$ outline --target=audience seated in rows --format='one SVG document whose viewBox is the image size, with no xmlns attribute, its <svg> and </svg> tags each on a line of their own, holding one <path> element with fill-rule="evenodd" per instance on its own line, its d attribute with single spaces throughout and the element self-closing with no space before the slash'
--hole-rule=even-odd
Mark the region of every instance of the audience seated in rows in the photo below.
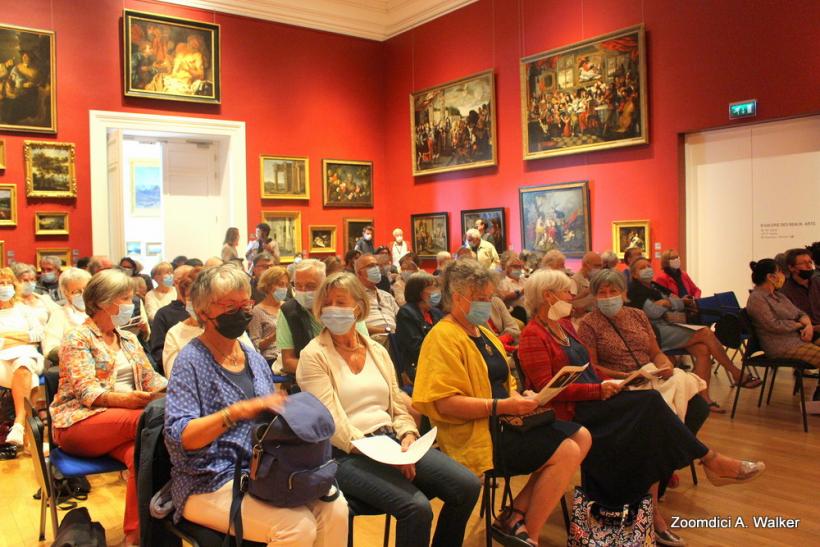
<svg viewBox="0 0 820 547">
<path fill-rule="evenodd" d="M 501 299 L 509 308 L 514 317 L 525 323 L 527 319 L 524 291 L 526 280 L 523 262 L 517 254 L 509 253 L 503 263 L 504 276 L 498 284 L 498 294 Z"/>
<path fill-rule="evenodd" d="M 41 273 L 37 284 L 34 291 L 38 294 L 48 296 L 58 305 L 63 305 L 63 298 L 59 291 L 59 286 L 58 282 L 60 273 L 62 269 L 62 261 L 59 257 L 51 255 L 41 257 L 39 265 Z"/>
<path fill-rule="evenodd" d="M 572 276 L 571 280 L 575 285 L 577 291 L 572 301 L 573 311 L 572 316 L 579 319 L 594 309 L 595 305 L 595 298 L 590 289 L 591 278 L 603 268 L 603 261 L 601 255 L 591 251 L 584 254 L 581 261 L 581 268 Z"/>
<path fill-rule="evenodd" d="M 437 276 L 441 274 L 446 266 L 453 260 L 451 253 L 447 251 L 439 251 L 436 256 L 436 267 L 432 275 Z"/>
<path fill-rule="evenodd" d="M 655 276 L 654 282 L 663 287 L 670 293 L 682 299 L 697 299 L 701 297 L 701 290 L 692 280 L 686 272 L 681 269 L 681 259 L 679 253 L 673 249 L 668 249 L 661 254 L 661 272 Z"/>
<path fill-rule="evenodd" d="M 267 252 L 263 252 L 256 254 L 250 263 L 251 267 L 251 298 L 257 303 L 262 302 L 266 295 L 257 287 L 260 278 L 262 274 L 276 263 L 273 255 Z"/>
</svg>

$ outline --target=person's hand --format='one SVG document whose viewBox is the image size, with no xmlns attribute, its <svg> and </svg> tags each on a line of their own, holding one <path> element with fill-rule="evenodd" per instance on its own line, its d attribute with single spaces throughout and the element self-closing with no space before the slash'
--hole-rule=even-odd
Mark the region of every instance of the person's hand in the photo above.
<svg viewBox="0 0 820 547">
<path fill-rule="evenodd" d="M 522 395 L 526 398 L 532 398 L 537 396 L 537 394 L 531 390 L 525 390 Z"/>
<path fill-rule="evenodd" d="M 401 443 L 401 448 L 402 452 L 406 452 L 413 443 L 417 440 L 417 436 L 413 433 L 408 433 L 402 438 Z"/>
<path fill-rule="evenodd" d="M 664 367 L 658 369 L 653 373 L 656 377 L 664 380 L 669 378 L 673 376 L 674 369 L 668 367 Z"/>
<path fill-rule="evenodd" d="M 405 465 L 397 465 L 393 466 L 396 467 L 408 481 L 414 480 L 416 474 L 415 465 L 413 464 L 407 464 Z"/>
<path fill-rule="evenodd" d="M 498 414 L 505 415 L 522 415 L 531 412 L 538 407 L 538 402 L 534 399 L 519 396 L 512 396 L 509 398 L 498 401 Z"/>
<path fill-rule="evenodd" d="M 804 342 L 810 343 L 812 340 L 814 331 L 813 327 L 810 323 L 809 325 L 807 325 L 801 330 L 800 337 Z"/>
<path fill-rule="evenodd" d="M 279 412 L 284 404 L 287 396 L 284 392 L 273 392 L 273 393 L 263 396 L 245 400 L 235 403 L 228 408 L 232 418 L 236 421 L 253 419 L 262 412 L 266 410 L 271 410 L 275 412 Z"/>
<path fill-rule="evenodd" d="M 122 393 L 116 395 L 123 395 L 122 401 L 124 408 L 133 409 L 143 409 L 153 398 L 151 393 L 144 391 L 133 391 L 128 393 Z"/>
<path fill-rule="evenodd" d="M 617 383 L 613 382 L 605 382 L 601 384 L 601 400 L 606 400 L 617 394 L 621 391 L 621 385 Z"/>
<path fill-rule="evenodd" d="M 666 299 L 662 299 L 654 302 L 656 305 L 664 307 L 668 309 L 671 309 L 672 305 L 670 301 Z"/>
</svg>

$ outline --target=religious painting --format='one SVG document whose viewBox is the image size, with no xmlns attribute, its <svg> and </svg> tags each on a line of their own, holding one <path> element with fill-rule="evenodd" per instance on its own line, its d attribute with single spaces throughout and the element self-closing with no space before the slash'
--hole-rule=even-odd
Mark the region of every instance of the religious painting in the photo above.
<svg viewBox="0 0 820 547">
<path fill-rule="evenodd" d="M 35 235 L 69 235 L 69 212 L 35 212 L 34 216 L 35 228 Z"/>
<path fill-rule="evenodd" d="M 56 103 L 55 96 L 56 84 L 55 37 L 54 32 L 0 24 L 0 131 L 11 131 L 56 133 Z"/>
<path fill-rule="evenodd" d="M 309 183 L 309 159 L 305 157 L 280 157 L 265 155 L 260 155 L 260 164 L 261 199 L 309 199 L 310 192 Z"/>
<path fill-rule="evenodd" d="M 35 250 L 35 262 L 38 272 L 40 271 L 40 266 L 42 258 L 49 256 L 57 256 L 61 261 L 63 268 L 73 266 L 71 249 L 65 248 L 39 248 Z"/>
<path fill-rule="evenodd" d="M 292 263 L 296 257 L 300 255 L 302 250 L 301 225 L 301 213 L 297 211 L 263 211 L 263 222 L 267 223 L 271 228 L 270 237 L 277 242 L 279 249 L 281 263 Z"/>
<path fill-rule="evenodd" d="M 75 167 L 75 145 L 71 143 L 63 143 L 51 141 L 24 141 L 24 154 L 26 177 L 26 196 L 30 198 L 77 198 L 77 183 Z"/>
<path fill-rule="evenodd" d="M 415 176 L 496 165 L 497 151 L 494 76 L 494 71 L 490 70 L 452 82 L 412 93 L 410 97 L 411 117 L 411 131 L 413 176 Z"/>
<path fill-rule="evenodd" d="M 160 215 L 162 192 L 162 172 L 160 162 L 156 160 L 146 160 L 136 159 L 130 161 L 131 185 L 131 215 L 136 216 L 151 217 Z"/>
<path fill-rule="evenodd" d="M 323 206 L 330 207 L 373 208 L 373 162 L 365 161 L 323 160 Z"/>
<path fill-rule="evenodd" d="M 591 223 L 589 207 L 589 193 L 587 181 L 556 184 L 519 188 L 523 248 L 534 252 L 543 253 L 553 249 L 558 249 L 568 257 L 581 258 L 591 247 Z"/>
<path fill-rule="evenodd" d="M 439 212 L 437 213 L 431 213 L 411 215 L 412 243 L 412 247 L 420 259 L 434 259 L 439 251 L 449 251 L 449 213 L 445 212 Z"/>
<path fill-rule="evenodd" d="M 17 226 L 17 188 L 15 184 L 0 184 L 0 226 Z"/>
<path fill-rule="evenodd" d="M 345 246 L 343 250 L 345 254 L 354 248 L 357 242 L 362 236 L 363 229 L 374 224 L 372 219 L 350 218 L 343 219 L 344 237 Z"/>
<path fill-rule="evenodd" d="M 323 253 L 331 254 L 336 252 L 336 234 L 337 230 L 335 225 L 311 225 L 309 228 L 310 253 L 320 254 Z"/>
<path fill-rule="evenodd" d="M 195 102 L 221 103 L 220 77 L 220 25 L 131 10 L 124 10 L 123 20 L 124 92 L 126 96 Z"/>
<path fill-rule="evenodd" d="M 533 159 L 648 143 L 648 128 L 645 39 L 643 26 L 639 25 L 524 58 L 520 62 L 522 127 L 523 133 L 524 159 Z"/>
<path fill-rule="evenodd" d="M 471 228 L 478 228 L 477 221 L 482 220 L 485 228 L 482 238 L 493 244 L 499 255 L 506 251 L 506 229 L 505 212 L 503 208 L 493 208 L 489 209 L 461 210 L 461 236 L 465 235 L 467 230 Z"/>
<path fill-rule="evenodd" d="M 145 255 L 149 257 L 158 257 L 162 255 L 162 242 L 147 242 L 145 245 Z"/>
<path fill-rule="evenodd" d="M 625 250 L 631 247 L 635 247 L 640 248 L 645 256 L 649 256 L 650 248 L 650 225 L 649 220 L 634 220 L 630 221 L 612 221 L 612 243 L 613 251 L 619 258 L 623 258 Z"/>
</svg>

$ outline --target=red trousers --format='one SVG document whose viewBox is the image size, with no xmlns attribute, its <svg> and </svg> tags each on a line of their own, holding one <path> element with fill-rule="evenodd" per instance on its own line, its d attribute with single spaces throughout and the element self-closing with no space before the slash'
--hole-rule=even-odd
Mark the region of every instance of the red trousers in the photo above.
<svg viewBox="0 0 820 547">
<path fill-rule="evenodd" d="M 137 426 L 143 410 L 110 408 L 105 411 L 78 422 L 67 428 L 55 428 L 53 435 L 59 447 L 67 453 L 82 457 L 96 457 L 108 455 L 126 465 L 129 471 L 127 483 L 124 520 L 123 528 L 126 534 L 136 531 L 139 527 L 138 505 L 136 489 L 136 475 L 134 467 L 134 448 Z"/>
</svg>

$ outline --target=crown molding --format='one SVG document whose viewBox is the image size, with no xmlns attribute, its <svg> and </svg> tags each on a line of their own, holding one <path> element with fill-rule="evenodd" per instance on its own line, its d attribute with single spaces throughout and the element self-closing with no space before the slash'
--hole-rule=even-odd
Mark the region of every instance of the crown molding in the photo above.
<svg viewBox="0 0 820 547">
<path fill-rule="evenodd" d="M 272 21 L 334 33 L 379 41 L 383 41 L 472 3 L 478 0 L 161 0 L 167 3 Z"/>
</svg>

